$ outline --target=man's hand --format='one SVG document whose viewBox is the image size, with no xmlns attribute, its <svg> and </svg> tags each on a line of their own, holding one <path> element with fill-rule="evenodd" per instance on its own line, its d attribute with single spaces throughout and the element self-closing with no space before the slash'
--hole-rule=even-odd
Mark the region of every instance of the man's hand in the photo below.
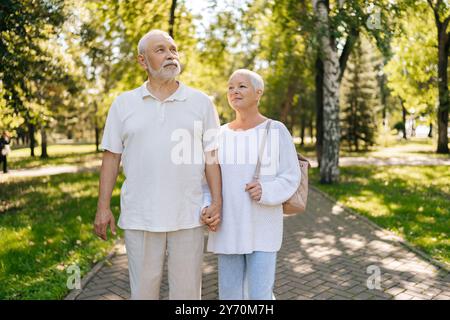
<svg viewBox="0 0 450 320">
<path fill-rule="evenodd" d="M 98 209 L 96 215 L 94 225 L 95 234 L 105 241 L 107 240 L 107 227 L 109 224 L 112 234 L 116 235 L 115 219 L 113 215 L 111 210 L 109 208 L 107 209 Z"/>
<path fill-rule="evenodd" d="M 262 189 L 261 184 L 257 181 L 253 181 L 253 182 L 246 184 L 246 186 L 245 191 L 248 192 L 251 198 L 256 201 L 260 201 L 262 194 Z"/>
<path fill-rule="evenodd" d="M 221 206 L 220 206 L 216 204 L 211 204 L 211 205 L 202 209 L 201 216 L 201 221 L 202 223 L 207 225 L 209 230 L 214 232 L 217 231 L 218 225 L 220 224 L 221 220 Z"/>
</svg>

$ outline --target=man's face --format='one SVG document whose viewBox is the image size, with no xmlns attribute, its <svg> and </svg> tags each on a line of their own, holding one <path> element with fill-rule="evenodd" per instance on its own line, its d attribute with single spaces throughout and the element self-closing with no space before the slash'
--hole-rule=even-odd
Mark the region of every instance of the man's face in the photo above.
<svg viewBox="0 0 450 320">
<path fill-rule="evenodd" d="M 143 55 L 139 55 L 139 61 L 143 68 L 146 69 L 149 74 L 155 78 L 165 80 L 174 79 L 181 71 L 178 53 L 176 45 L 173 39 L 168 36 L 158 34 L 150 37 L 147 42 L 148 44 Z"/>
</svg>

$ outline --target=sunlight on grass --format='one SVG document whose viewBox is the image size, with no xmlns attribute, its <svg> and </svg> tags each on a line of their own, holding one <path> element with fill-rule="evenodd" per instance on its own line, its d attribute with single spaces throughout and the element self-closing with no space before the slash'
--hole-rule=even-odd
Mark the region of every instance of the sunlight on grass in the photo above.
<svg viewBox="0 0 450 320">
<path fill-rule="evenodd" d="M 75 154 L 82 154 L 86 153 L 95 152 L 95 144 L 69 144 L 65 145 L 59 144 L 54 145 L 49 145 L 47 149 L 49 156 L 55 156 Z M 12 150 L 9 156 L 12 161 L 18 158 L 30 157 L 30 148 L 20 148 L 22 149 Z M 40 157 L 41 153 L 41 147 L 35 148 L 35 153 L 36 157 Z"/>
<path fill-rule="evenodd" d="M 68 174 L 46 177 L 25 179 L 0 185 L 0 194 L 4 195 L 5 210 L 0 211 L 0 299 L 61 299 L 69 292 L 66 287 L 67 275 L 66 270 L 68 266 L 75 264 L 79 266 L 83 275 L 90 270 L 94 263 L 104 258 L 112 247 L 114 239 L 105 242 L 100 240 L 93 234 L 93 220 L 95 215 L 98 187 L 98 173 L 83 173 L 81 174 Z M 122 176 L 112 198 L 112 209 L 117 215 L 119 203 L 119 186 L 123 180 Z M 19 198 L 23 199 L 20 204 L 8 209 L 8 203 L 18 203 Z"/>
<path fill-rule="evenodd" d="M 9 164 L 10 169 L 20 169 L 37 168 L 61 165 L 82 165 L 87 162 L 95 161 L 101 159 L 101 153 L 96 153 L 94 144 L 72 144 L 68 145 L 49 145 L 48 150 L 49 158 L 45 159 L 40 159 L 40 148 L 35 149 L 36 153 L 36 157 L 30 157 L 29 149 L 25 148 L 23 149 L 13 150 L 9 159 Z"/>
<path fill-rule="evenodd" d="M 436 259 L 450 265 L 450 173 L 450 166 L 402 166 L 382 167 L 369 166 L 365 167 L 341 167 L 341 182 L 336 185 L 320 185 L 317 168 L 311 170 L 311 182 L 320 189 L 326 192 L 346 206 L 367 217 L 382 227 L 398 234 L 414 245 L 425 251 Z"/>
</svg>

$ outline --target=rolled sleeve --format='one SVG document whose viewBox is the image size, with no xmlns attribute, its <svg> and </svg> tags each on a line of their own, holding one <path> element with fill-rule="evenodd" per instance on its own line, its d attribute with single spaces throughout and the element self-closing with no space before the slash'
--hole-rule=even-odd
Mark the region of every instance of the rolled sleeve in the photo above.
<svg viewBox="0 0 450 320">
<path fill-rule="evenodd" d="M 122 122 L 120 119 L 117 108 L 118 107 L 117 98 L 111 106 L 108 113 L 103 133 L 102 141 L 100 147 L 103 150 L 107 150 L 111 152 L 120 154 L 123 152 L 122 129 Z"/>
<path fill-rule="evenodd" d="M 203 129 L 203 138 L 202 136 L 203 151 L 206 153 L 218 149 L 219 141 L 219 137 L 220 123 L 217 111 L 212 101 L 208 99 L 207 107 L 204 118 Z"/>
</svg>

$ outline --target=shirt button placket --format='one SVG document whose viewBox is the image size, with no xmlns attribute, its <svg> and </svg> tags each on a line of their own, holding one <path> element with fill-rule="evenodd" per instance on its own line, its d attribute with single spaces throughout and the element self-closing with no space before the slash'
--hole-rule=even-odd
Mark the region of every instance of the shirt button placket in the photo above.
<svg viewBox="0 0 450 320">
<path fill-rule="evenodd" d="M 158 116 L 159 122 L 164 122 L 164 102 L 158 102 Z"/>
</svg>

